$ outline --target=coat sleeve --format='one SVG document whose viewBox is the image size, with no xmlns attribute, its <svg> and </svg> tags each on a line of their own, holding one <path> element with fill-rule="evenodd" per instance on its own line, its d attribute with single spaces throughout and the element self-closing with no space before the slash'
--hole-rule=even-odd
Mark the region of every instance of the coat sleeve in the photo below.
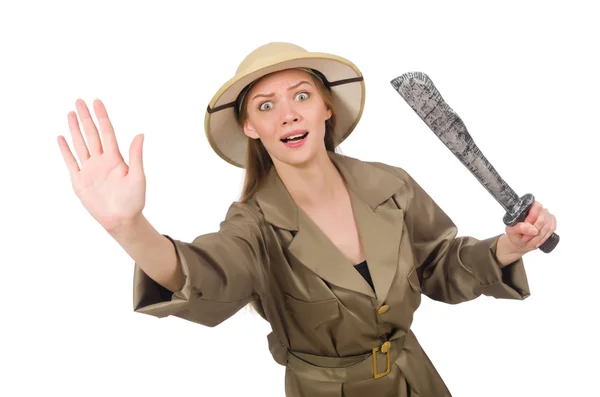
<svg viewBox="0 0 600 397">
<path fill-rule="evenodd" d="M 190 243 L 177 240 L 165 235 L 173 244 L 186 281 L 182 289 L 173 293 L 153 280 L 135 262 L 133 300 L 135 312 L 152 315 L 160 318 L 172 315 L 187 320 L 207 326 L 214 327 L 229 318 L 260 294 L 259 282 L 264 263 L 268 258 L 260 221 L 247 205 L 236 202 L 229 209 L 225 219 L 220 225 L 219 231 L 198 236 Z"/>
<path fill-rule="evenodd" d="M 495 255 L 499 235 L 480 240 L 470 236 L 457 237 L 457 227 L 447 215 L 412 177 L 405 170 L 397 169 L 406 183 L 405 206 L 405 223 L 411 238 L 417 265 L 417 270 L 423 294 L 434 300 L 454 304 L 472 300 L 482 295 L 490 296 L 495 298 L 523 300 L 530 295 L 528 282 L 522 258 L 504 267 L 501 266 Z"/>
</svg>

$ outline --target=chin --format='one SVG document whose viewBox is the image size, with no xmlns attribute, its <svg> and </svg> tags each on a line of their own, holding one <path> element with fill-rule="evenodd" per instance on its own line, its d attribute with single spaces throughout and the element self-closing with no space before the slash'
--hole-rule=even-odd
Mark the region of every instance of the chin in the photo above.
<svg viewBox="0 0 600 397">
<path fill-rule="evenodd" d="M 277 159 L 279 162 L 289 166 L 301 168 L 305 167 L 310 164 L 316 161 L 320 154 L 315 150 L 308 151 L 298 152 L 290 155 L 289 153 L 285 155 L 279 156 Z"/>
<path fill-rule="evenodd" d="M 280 156 L 278 157 L 277 158 L 277 162 L 283 165 L 294 167 L 301 167 L 305 166 L 310 163 L 314 156 Z"/>
</svg>

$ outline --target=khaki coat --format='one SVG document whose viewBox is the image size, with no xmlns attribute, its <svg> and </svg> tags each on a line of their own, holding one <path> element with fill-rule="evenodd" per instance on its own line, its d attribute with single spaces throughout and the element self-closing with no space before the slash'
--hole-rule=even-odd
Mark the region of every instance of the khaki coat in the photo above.
<svg viewBox="0 0 600 397">
<path fill-rule="evenodd" d="M 458 237 L 455 224 L 404 169 L 380 163 L 363 161 L 332 152 L 330 157 L 347 183 L 358 228 L 374 284 L 374 291 L 348 260 L 294 202 L 276 172 L 272 170 L 263 186 L 248 203 L 233 202 L 217 232 L 201 235 L 188 243 L 168 237 L 174 245 L 186 279 L 183 290 L 171 293 L 152 280 L 135 263 L 134 282 L 134 311 L 158 317 L 174 316 L 210 327 L 217 326 L 254 300 L 262 317 L 271 324 L 272 331 L 268 336 L 269 347 L 275 361 L 285 367 L 285 392 L 287 397 L 361 397 L 365 396 L 434 397 L 452 396 L 410 328 L 413 318 L 423 295 L 437 301 L 454 304 L 472 300 L 482 295 L 505 299 L 526 299 L 530 294 L 522 258 L 502 269 L 494 256 L 498 236 L 480 240 L 468 236 Z"/>
</svg>

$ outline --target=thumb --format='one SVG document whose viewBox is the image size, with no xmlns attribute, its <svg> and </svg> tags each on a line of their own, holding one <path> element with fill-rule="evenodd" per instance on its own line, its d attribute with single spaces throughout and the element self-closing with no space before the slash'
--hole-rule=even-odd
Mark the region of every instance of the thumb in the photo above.
<svg viewBox="0 0 600 397">
<path fill-rule="evenodd" d="M 130 164 L 129 167 L 129 172 L 136 176 L 140 176 L 143 175 L 143 155 L 142 157 L 143 148 L 144 134 L 138 134 L 133 140 L 130 146 L 129 155 Z"/>
<path fill-rule="evenodd" d="M 536 228 L 531 224 L 527 222 L 521 222 L 519 226 L 520 232 L 521 233 L 525 235 L 527 235 L 534 236 L 538 234 L 538 229 Z"/>
</svg>

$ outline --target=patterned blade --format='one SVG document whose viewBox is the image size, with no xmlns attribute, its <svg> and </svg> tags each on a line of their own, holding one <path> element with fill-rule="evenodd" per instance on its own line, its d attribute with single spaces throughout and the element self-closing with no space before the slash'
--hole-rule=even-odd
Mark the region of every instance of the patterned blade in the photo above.
<svg viewBox="0 0 600 397">
<path fill-rule="evenodd" d="M 427 75 L 421 72 L 408 72 L 390 81 L 394 89 L 399 93 L 415 112 L 446 146 L 477 179 L 509 214 L 514 214 L 521 206 L 521 200 L 509 185 L 505 182 L 479 149 L 467 130 L 466 126 L 460 118 L 444 100 L 433 83 Z"/>
</svg>

